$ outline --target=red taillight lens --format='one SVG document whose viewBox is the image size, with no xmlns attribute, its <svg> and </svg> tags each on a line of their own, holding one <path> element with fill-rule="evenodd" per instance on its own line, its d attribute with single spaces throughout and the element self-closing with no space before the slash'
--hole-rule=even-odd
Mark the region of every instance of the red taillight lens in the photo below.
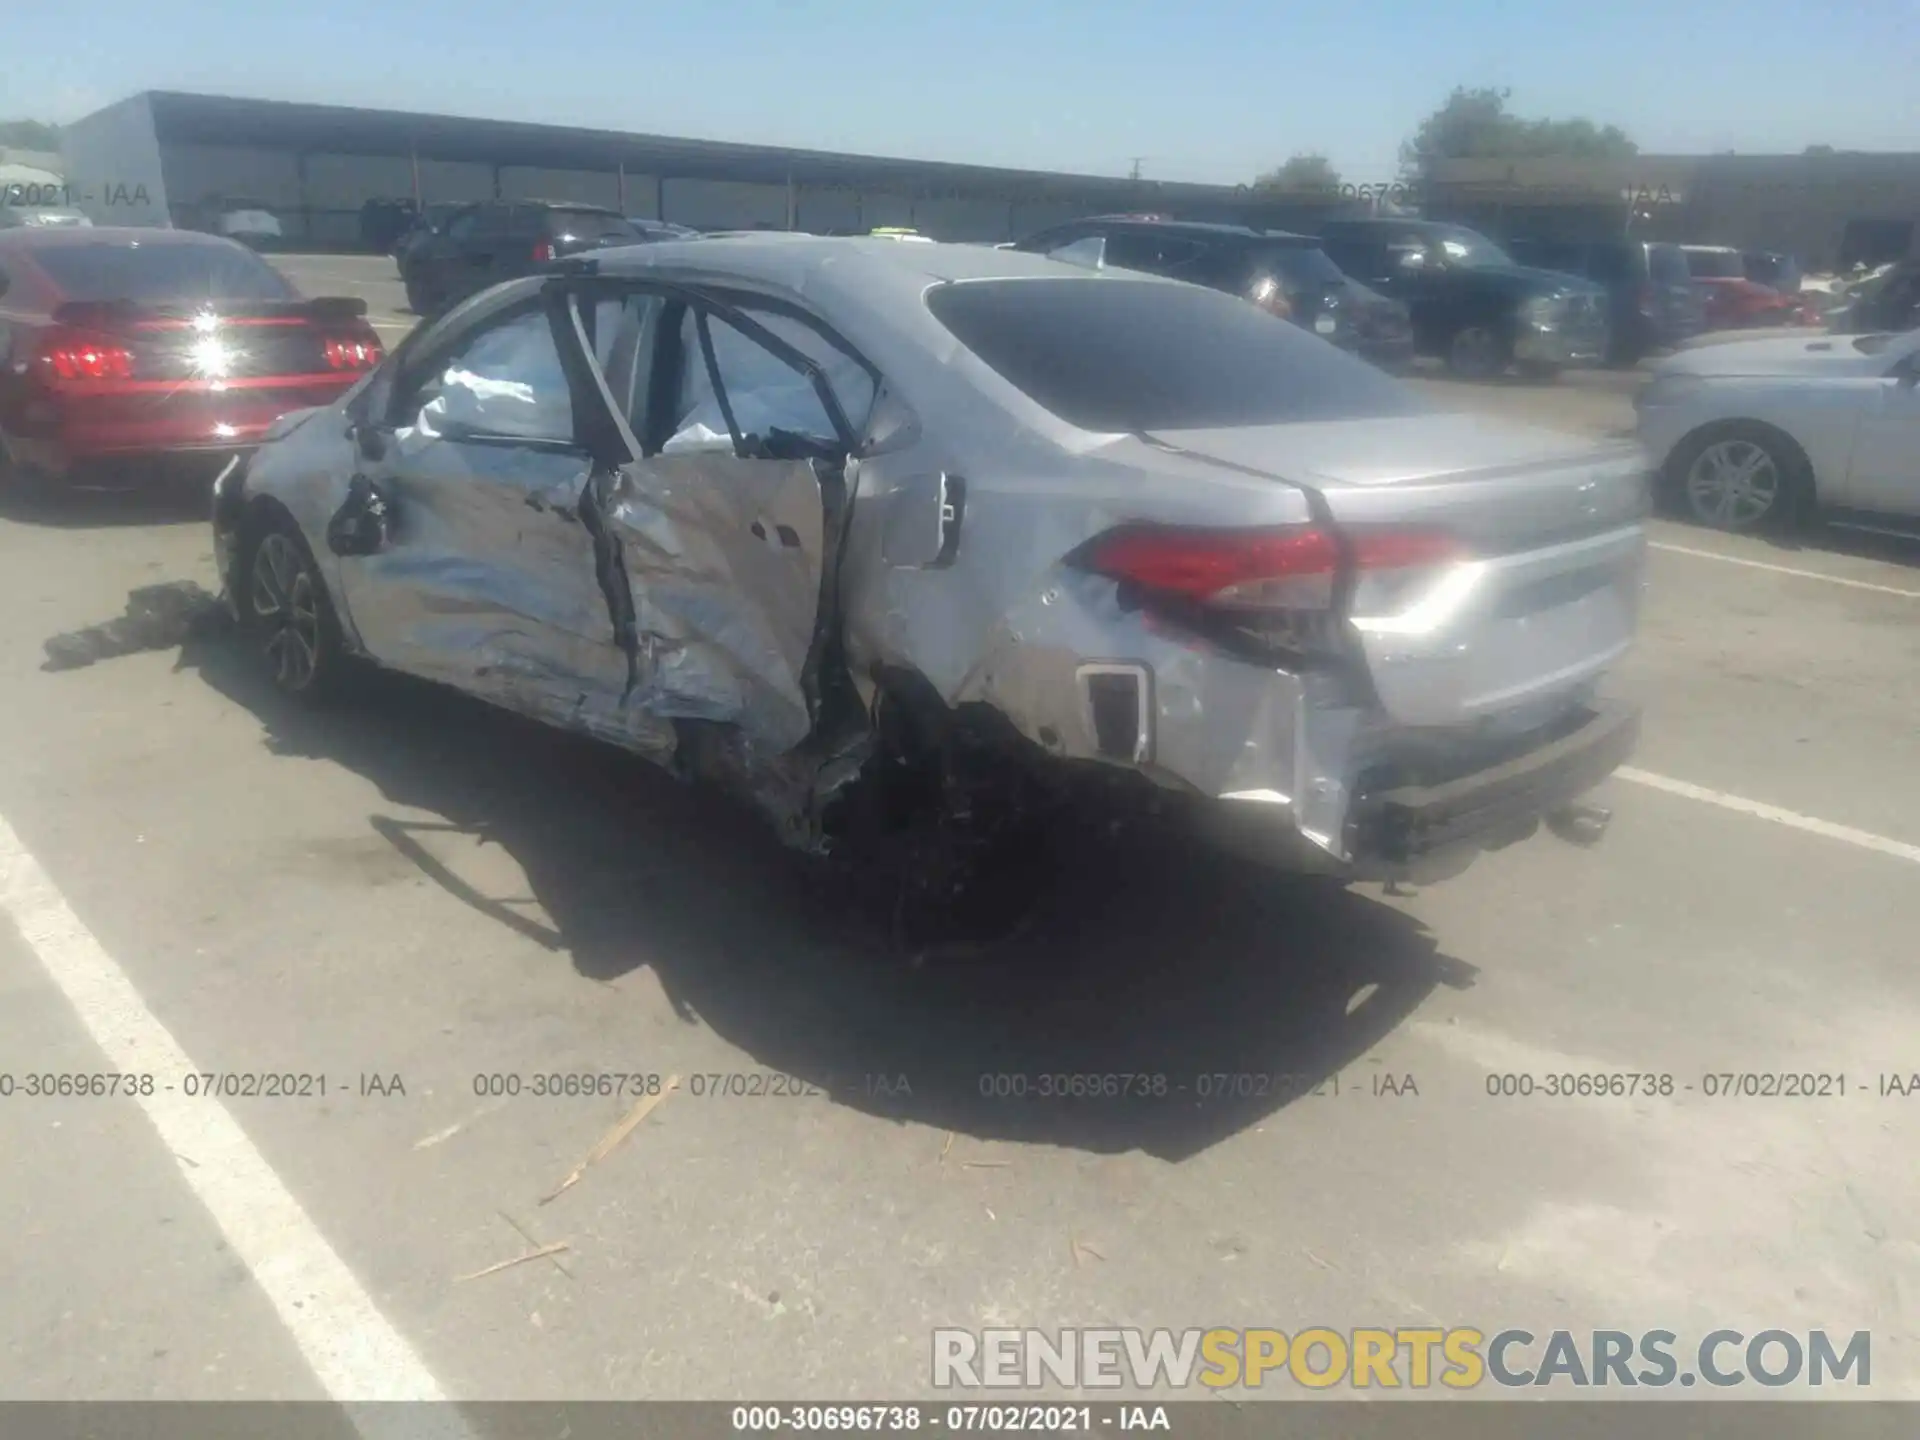
<svg viewBox="0 0 1920 1440">
<path fill-rule="evenodd" d="M 1464 558 L 1458 543 L 1443 532 L 1413 529 L 1354 529 L 1337 536 L 1316 526 L 1277 527 L 1268 529 L 1124 526 L 1095 539 L 1078 557 L 1079 567 L 1150 593 L 1213 609 L 1240 611 L 1330 610 L 1335 582 L 1344 560 L 1350 563 L 1358 581 L 1389 572 L 1407 574 Z"/>
<path fill-rule="evenodd" d="M 1251 590 L 1278 582 L 1327 582 L 1327 593 L 1340 556 L 1329 533 L 1309 526 L 1264 530 L 1167 527 L 1123 527 L 1097 539 L 1082 559 L 1085 569 L 1150 592 L 1201 604 L 1244 604 Z"/>
<path fill-rule="evenodd" d="M 381 357 L 381 348 L 376 340 L 360 337 L 331 337 L 324 341 L 324 356 L 329 367 L 336 370 L 364 370 L 376 365 Z"/>
<path fill-rule="evenodd" d="M 40 359 L 58 380 L 70 382 L 125 380 L 133 378 L 133 356 L 129 349 L 104 338 L 67 331 L 56 331 L 43 340 L 39 353 Z"/>
<path fill-rule="evenodd" d="M 555 257 L 555 248 L 550 240 L 541 240 L 534 245 L 531 258 L 535 263 L 552 261 Z"/>
</svg>

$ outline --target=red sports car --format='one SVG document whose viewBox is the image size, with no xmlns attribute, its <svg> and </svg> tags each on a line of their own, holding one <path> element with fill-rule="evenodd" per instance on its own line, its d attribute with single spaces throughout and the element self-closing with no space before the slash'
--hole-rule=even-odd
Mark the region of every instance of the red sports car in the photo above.
<svg viewBox="0 0 1920 1440">
<path fill-rule="evenodd" d="M 262 258 L 232 240 L 193 232 L 141 228 L 12 229 L 0 233 L 0 473 L 13 483 L 81 486 L 122 483 L 140 471 L 114 462 L 196 452 L 213 459 L 252 448 L 277 416 L 292 409 L 331 403 L 378 363 L 382 349 L 358 299 L 305 299 Z"/>
<path fill-rule="evenodd" d="M 1683 245 L 1689 272 L 1705 303 L 1705 323 L 1708 330 L 1796 325 L 1808 322 L 1799 298 L 1747 278 L 1744 253 L 1727 246 Z"/>
</svg>

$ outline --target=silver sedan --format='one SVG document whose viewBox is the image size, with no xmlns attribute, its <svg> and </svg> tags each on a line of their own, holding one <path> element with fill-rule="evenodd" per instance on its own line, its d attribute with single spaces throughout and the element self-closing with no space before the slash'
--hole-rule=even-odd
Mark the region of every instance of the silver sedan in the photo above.
<svg viewBox="0 0 1920 1440">
<path fill-rule="evenodd" d="M 1540 826 L 1590 838 L 1605 817 L 1575 802 L 1630 752 L 1638 720 L 1603 684 L 1634 636 L 1644 551 L 1645 465 L 1640 451 L 1433 410 L 1393 378 L 1241 300 L 1206 289 L 976 246 L 766 235 L 637 246 L 491 289 L 420 329 L 340 405 L 291 415 L 215 488 L 215 540 L 230 597 L 286 691 L 319 697 L 368 660 L 603 739 L 753 799 L 794 845 L 822 854 L 871 842 L 927 871 L 964 870 L 995 829 L 1060 803 L 1190 827 L 1282 868 L 1348 878 L 1438 878 Z"/>
<path fill-rule="evenodd" d="M 1663 362 L 1636 400 L 1639 436 L 1658 467 L 1668 501 L 1698 522 L 1732 532 L 1784 526 L 1818 515 L 1843 527 L 1920 532 L 1920 331 L 1903 334 L 1796 336 L 1738 341 L 1685 350 Z"/>
</svg>

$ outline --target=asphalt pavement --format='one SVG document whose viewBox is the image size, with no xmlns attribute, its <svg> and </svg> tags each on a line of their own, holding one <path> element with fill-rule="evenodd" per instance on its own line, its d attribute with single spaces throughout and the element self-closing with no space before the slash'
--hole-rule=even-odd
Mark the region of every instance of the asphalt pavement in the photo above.
<svg viewBox="0 0 1920 1440">
<path fill-rule="evenodd" d="M 1649 706 L 1642 751 L 1606 788 L 1612 831 L 1591 851 L 1543 837 L 1483 859 L 1456 881 L 1403 896 L 1289 885 L 1168 846 L 1069 857 L 1034 931 L 989 957 L 905 966 L 744 816 L 611 753 L 400 681 L 319 717 L 279 704 L 250 657 L 217 631 L 68 669 L 43 669 L 47 639 L 115 618 L 142 585 L 217 582 L 198 505 L 120 497 L 0 522 L 0 1056 L 7 1303 L 0 1315 L 0 1395 L 9 1398 L 851 1398 L 926 1394 L 934 1326 L 1475 1326 L 1483 1329 L 1872 1330 L 1875 1396 L 1920 1396 L 1913 1299 L 1920 1294 L 1920 1098 L 1882 1092 L 1920 1067 L 1920 626 L 1920 555 L 1738 540 L 1657 523 L 1642 639 L 1625 675 Z M 1629 424 L 1630 376 L 1549 385 L 1432 385 L 1448 402 L 1604 434 Z M 318 256 L 284 263 L 310 293 L 360 293 L 391 337 L 411 323 L 381 262 Z M 1502 1075 L 1671 1075 L 1672 1095 L 1497 1098 Z M 1051 1074 L 1165 1075 L 1164 1097 L 1056 1102 L 994 1095 Z M 1708 1075 L 1845 1074 L 1844 1094 L 1708 1097 Z M 153 1074 L 152 1095 L 27 1097 L 28 1075 Z M 534 1096 L 538 1076 L 625 1075 L 623 1094 Z M 655 1083 L 662 1097 L 601 1157 L 596 1149 Z M 276 1097 L 217 1092 L 278 1076 Z"/>
</svg>

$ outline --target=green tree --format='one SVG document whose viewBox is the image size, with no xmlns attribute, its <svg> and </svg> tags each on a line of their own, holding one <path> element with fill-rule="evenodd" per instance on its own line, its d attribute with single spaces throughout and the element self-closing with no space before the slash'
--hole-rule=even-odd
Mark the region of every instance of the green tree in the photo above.
<svg viewBox="0 0 1920 1440">
<path fill-rule="evenodd" d="M 1295 153 L 1278 168 L 1260 175 L 1253 188 L 1263 191 L 1339 191 L 1340 175 L 1325 156 L 1316 152 Z"/>
<path fill-rule="evenodd" d="M 1401 148 L 1402 169 L 1415 178 L 1428 179 L 1436 162 L 1449 159 L 1506 157 L 1529 158 L 1624 159 L 1638 154 L 1638 146 L 1616 125 L 1601 126 L 1588 119 L 1525 119 L 1507 110 L 1510 89 L 1456 87 L 1444 104 L 1426 118 Z"/>
<path fill-rule="evenodd" d="M 29 119 L 0 120 L 0 147 L 15 148 L 25 150 L 57 153 L 60 149 L 60 131 L 58 126 Z"/>
</svg>

